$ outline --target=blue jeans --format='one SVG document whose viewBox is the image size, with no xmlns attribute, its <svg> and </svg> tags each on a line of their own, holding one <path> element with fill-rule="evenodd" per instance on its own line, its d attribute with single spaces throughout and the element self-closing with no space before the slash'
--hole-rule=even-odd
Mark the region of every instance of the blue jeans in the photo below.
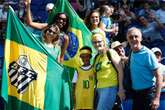
<svg viewBox="0 0 165 110">
<path fill-rule="evenodd" d="M 158 109 L 159 110 L 165 110 L 165 92 L 162 92 L 160 98 L 160 105 Z"/>
<path fill-rule="evenodd" d="M 96 99 L 96 103 L 97 105 L 96 104 L 97 108 L 95 109 L 100 110 L 112 110 L 112 108 L 115 102 L 117 93 L 117 87 L 111 87 L 107 88 L 97 88 L 96 91 L 97 95 Z"/>
<path fill-rule="evenodd" d="M 126 99 L 122 101 L 122 110 L 132 110 L 132 99 Z"/>
</svg>

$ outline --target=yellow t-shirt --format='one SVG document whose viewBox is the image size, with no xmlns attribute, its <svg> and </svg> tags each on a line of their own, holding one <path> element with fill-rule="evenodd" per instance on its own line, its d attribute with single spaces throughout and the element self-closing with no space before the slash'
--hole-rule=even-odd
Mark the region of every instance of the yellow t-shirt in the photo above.
<svg viewBox="0 0 165 110">
<path fill-rule="evenodd" d="M 95 70 L 97 77 L 96 75 L 97 83 L 97 88 L 100 88 L 113 87 L 118 85 L 118 82 L 117 73 L 114 67 L 113 66 L 111 61 L 109 61 L 107 54 L 108 53 L 103 53 L 105 54 L 98 55 L 95 61 L 95 62 L 94 66 Z M 111 56 L 115 56 L 116 53 L 112 51 L 111 52 Z"/>
<path fill-rule="evenodd" d="M 93 106 L 94 98 L 94 84 L 95 80 L 94 71 L 92 66 L 89 67 L 91 68 L 85 69 L 81 67 L 77 69 L 78 79 L 76 83 L 76 92 L 75 90 L 76 94 L 75 92 L 76 98 L 76 109 L 93 109 L 94 107 L 93 108 L 94 104 Z"/>
</svg>

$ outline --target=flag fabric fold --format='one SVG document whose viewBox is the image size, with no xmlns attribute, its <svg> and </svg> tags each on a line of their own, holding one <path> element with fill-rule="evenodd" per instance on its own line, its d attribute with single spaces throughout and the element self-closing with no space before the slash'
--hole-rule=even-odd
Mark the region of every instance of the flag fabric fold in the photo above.
<svg viewBox="0 0 165 110">
<path fill-rule="evenodd" d="M 55 5 L 53 10 L 50 14 L 48 18 L 48 22 L 51 23 L 53 23 L 54 17 L 58 12 L 65 12 L 69 18 L 69 26 L 68 33 L 67 33 L 69 37 L 69 45 L 67 49 L 67 51 L 64 58 L 64 65 L 66 65 L 70 67 L 76 68 L 76 67 L 80 66 L 79 53 L 79 49 L 83 46 L 85 45 L 91 47 L 93 49 L 92 43 L 91 40 L 91 33 L 85 25 L 83 21 L 77 14 L 72 7 L 68 1 L 69 0 L 56 0 Z"/>
<path fill-rule="evenodd" d="M 70 98 L 69 87 L 68 83 L 67 74 L 63 66 L 57 62 L 51 54 L 46 50 L 41 42 L 35 37 L 33 35 L 24 25 L 17 17 L 11 7 L 9 7 L 7 25 L 7 29 L 5 43 L 5 55 L 3 68 L 2 79 L 2 88 L 1 95 L 6 102 L 6 109 L 9 110 L 70 110 Z"/>
</svg>

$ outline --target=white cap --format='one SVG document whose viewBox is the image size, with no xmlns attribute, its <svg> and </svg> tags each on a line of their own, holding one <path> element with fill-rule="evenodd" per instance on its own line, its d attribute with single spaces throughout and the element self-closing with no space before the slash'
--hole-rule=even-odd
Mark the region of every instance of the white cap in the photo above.
<svg viewBox="0 0 165 110">
<path fill-rule="evenodd" d="M 111 47 L 113 49 L 117 47 L 123 45 L 118 41 L 114 41 L 116 42 L 112 42 Z"/>
<path fill-rule="evenodd" d="M 153 53 L 158 52 L 160 52 L 162 54 L 161 50 L 157 47 L 152 48 L 151 50 Z"/>
<path fill-rule="evenodd" d="M 52 3 L 48 3 L 46 6 L 46 11 L 52 10 L 54 6 L 54 4 Z"/>
</svg>

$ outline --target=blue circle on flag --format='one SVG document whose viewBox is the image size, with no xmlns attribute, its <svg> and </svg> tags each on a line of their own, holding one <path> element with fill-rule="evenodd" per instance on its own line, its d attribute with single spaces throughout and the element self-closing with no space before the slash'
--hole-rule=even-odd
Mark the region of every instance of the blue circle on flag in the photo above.
<svg viewBox="0 0 165 110">
<path fill-rule="evenodd" d="M 65 53 L 64 60 L 69 60 L 69 59 L 74 57 L 76 54 L 78 50 L 79 46 L 79 42 L 77 36 L 72 32 L 68 32 L 69 39 L 69 43 L 66 54 Z"/>
</svg>

